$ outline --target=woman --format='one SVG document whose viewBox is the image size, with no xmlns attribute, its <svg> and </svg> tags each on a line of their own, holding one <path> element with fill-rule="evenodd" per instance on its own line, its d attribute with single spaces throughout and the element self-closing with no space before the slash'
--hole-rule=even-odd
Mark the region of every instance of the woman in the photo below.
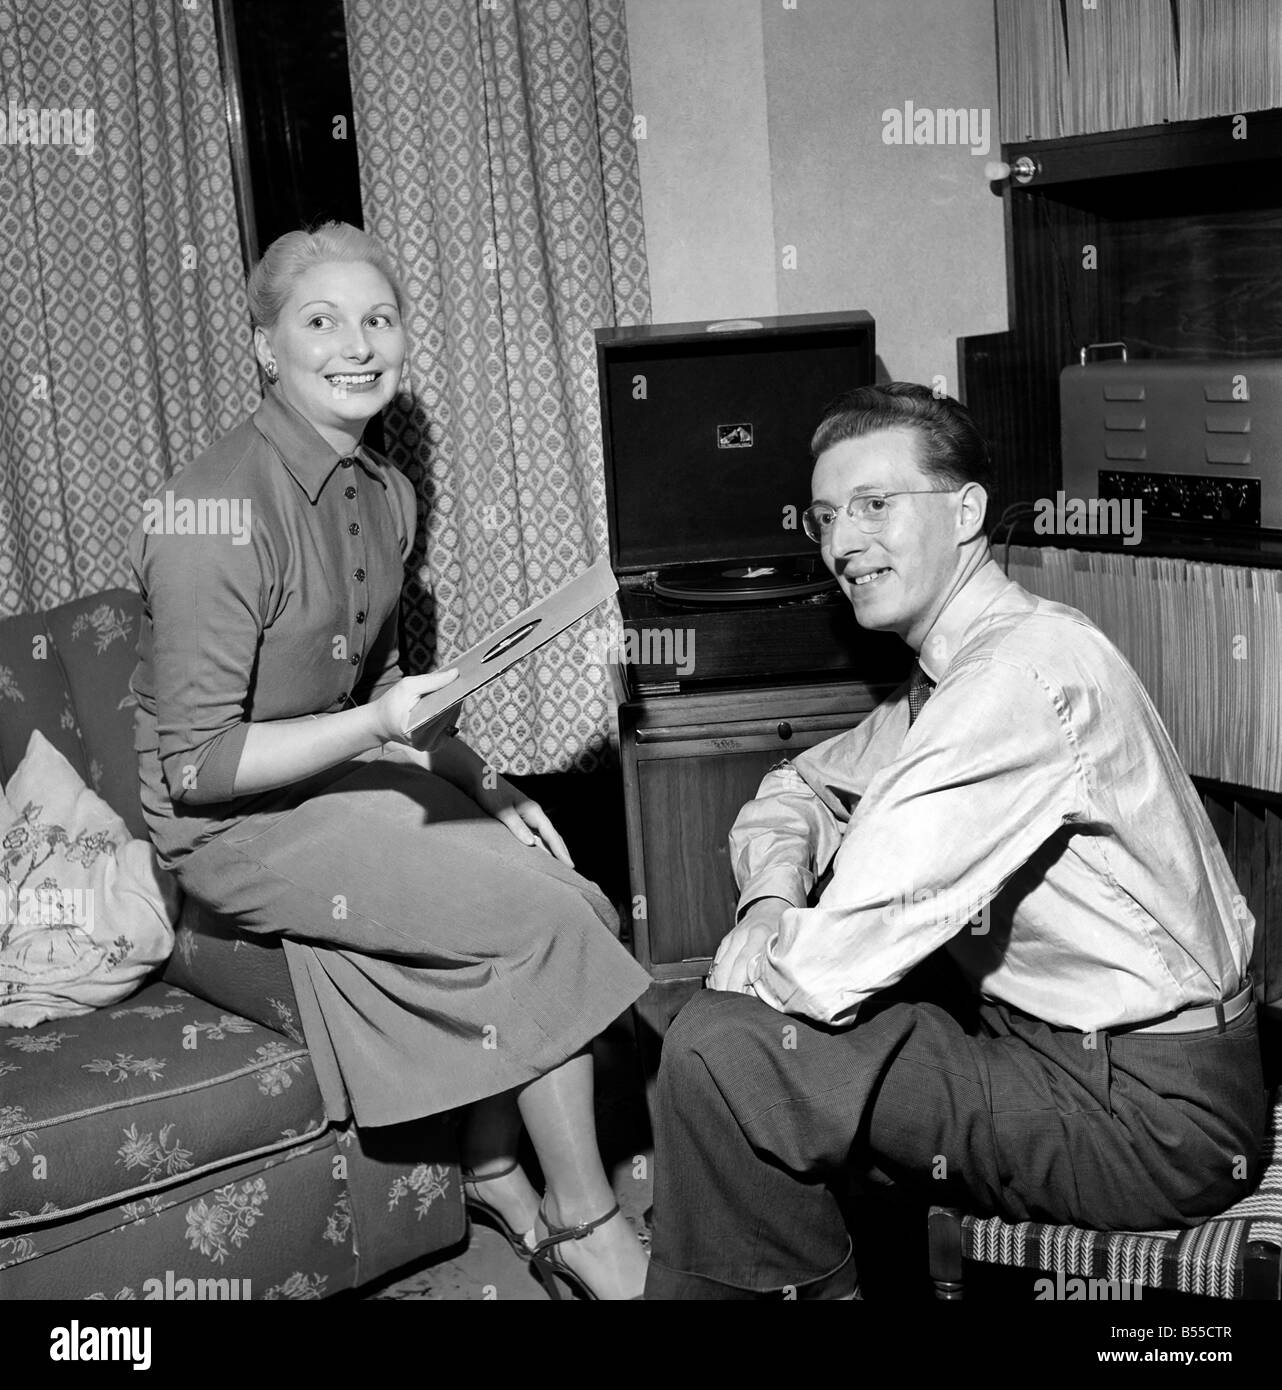
<svg viewBox="0 0 1282 1390">
<path fill-rule="evenodd" d="M 614 939 L 610 903 L 573 869 L 565 846 L 543 812 L 437 723 L 410 743 L 406 720 L 420 697 L 449 683 L 455 672 L 403 677 L 397 661 L 397 609 L 415 522 L 415 493 L 404 476 L 360 444 L 365 424 L 394 397 L 407 348 L 395 271 L 381 246 L 351 225 L 333 223 L 274 241 L 249 279 L 255 350 L 270 386 L 258 411 L 172 480 L 173 515 L 195 517 L 194 534 L 135 531 L 130 555 L 146 610 L 134 683 L 144 809 L 156 849 L 190 895 L 243 930 L 283 933 L 330 1118 L 385 1125 L 470 1105 L 460 1138 L 468 1206 L 490 1218 L 558 1295 L 548 1267 L 567 1273 L 589 1297 L 635 1298 L 644 1286 L 645 1255 L 615 1204 L 594 1139 L 590 1040 L 644 991 L 649 978 Z M 515 1157 L 524 1122 L 548 1184 L 542 1204 Z"/>
</svg>

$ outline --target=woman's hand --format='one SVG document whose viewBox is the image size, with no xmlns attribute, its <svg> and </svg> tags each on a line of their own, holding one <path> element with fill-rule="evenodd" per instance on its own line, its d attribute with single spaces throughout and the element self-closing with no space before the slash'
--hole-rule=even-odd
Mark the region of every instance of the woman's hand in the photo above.
<svg viewBox="0 0 1282 1390">
<path fill-rule="evenodd" d="M 414 747 L 428 753 L 446 730 L 453 726 L 457 715 L 456 705 L 411 735 L 406 727 L 412 711 L 422 697 L 448 685 L 458 677 L 457 669 L 452 668 L 445 671 L 404 677 L 383 694 L 372 706 L 378 734 L 381 740 Z"/>
<path fill-rule="evenodd" d="M 563 841 L 540 806 L 491 769 L 469 793 L 485 811 L 503 823 L 522 844 L 543 847 L 569 867 L 573 868 L 573 862 Z"/>
</svg>

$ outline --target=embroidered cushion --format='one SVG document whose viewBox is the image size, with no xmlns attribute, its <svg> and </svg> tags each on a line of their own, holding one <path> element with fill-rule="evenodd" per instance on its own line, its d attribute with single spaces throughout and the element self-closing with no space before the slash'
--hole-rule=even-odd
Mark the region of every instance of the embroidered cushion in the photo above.
<svg viewBox="0 0 1282 1390">
<path fill-rule="evenodd" d="M 8 782 L 0 809 L 0 1025 L 31 1027 L 51 1019 L 73 1017 L 123 1000 L 169 957 L 180 899 L 177 883 L 157 864 L 152 846 L 131 836 L 122 818 L 87 785 L 64 756 L 37 729 L 31 733 L 25 757 Z"/>
</svg>

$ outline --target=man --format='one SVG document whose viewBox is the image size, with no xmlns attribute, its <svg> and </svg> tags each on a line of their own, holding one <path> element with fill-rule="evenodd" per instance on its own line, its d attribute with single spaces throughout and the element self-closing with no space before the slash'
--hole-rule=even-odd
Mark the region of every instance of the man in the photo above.
<svg viewBox="0 0 1282 1390">
<path fill-rule="evenodd" d="M 813 438 L 815 498 L 804 522 L 864 628 L 898 633 L 919 658 L 913 678 L 859 726 L 773 769 L 730 833 L 740 897 L 737 924 L 722 941 L 705 990 L 677 1018 L 666 1037 L 657 1098 L 655 1215 L 648 1298 L 851 1297 L 857 1287 L 850 1238 L 834 1191 L 856 1175 L 1011 1218 L 1149 1230 L 1190 1224 L 1226 1208 L 1255 1181 L 1266 1106 L 1247 970 L 1254 926 L 1196 794 L 1143 687 L 1120 653 L 1079 611 L 1028 594 L 994 563 L 984 531 L 989 450 L 964 408 L 919 386 L 859 388 L 829 413 Z M 945 1006 L 906 993 L 900 982 L 942 947 L 972 996 Z M 819 878 L 831 875 L 815 906 L 806 905 Z"/>
</svg>

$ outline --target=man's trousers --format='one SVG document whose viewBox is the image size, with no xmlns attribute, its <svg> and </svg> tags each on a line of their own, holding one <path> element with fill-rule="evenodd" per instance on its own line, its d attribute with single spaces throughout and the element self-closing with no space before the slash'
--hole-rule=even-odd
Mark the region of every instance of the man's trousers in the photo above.
<svg viewBox="0 0 1282 1390">
<path fill-rule="evenodd" d="M 839 1030 L 779 1013 L 752 996 L 705 990 L 682 1011 L 665 1037 L 656 1101 L 655 1198 L 647 1298 L 843 1297 L 856 1286 L 851 1240 L 836 1196 L 854 1174 L 874 1184 L 891 1182 L 933 1202 L 960 1205 L 978 1214 L 1123 1230 L 1166 1229 L 1194 1224 L 1227 1208 L 1259 1181 L 1259 1148 L 1266 1112 L 1254 1005 L 1225 1029 L 1178 1035 L 1088 1034 L 1057 1028 L 1002 1005 L 977 1002 L 963 1008 L 886 996 L 870 1002 L 853 1027 Z"/>
</svg>

